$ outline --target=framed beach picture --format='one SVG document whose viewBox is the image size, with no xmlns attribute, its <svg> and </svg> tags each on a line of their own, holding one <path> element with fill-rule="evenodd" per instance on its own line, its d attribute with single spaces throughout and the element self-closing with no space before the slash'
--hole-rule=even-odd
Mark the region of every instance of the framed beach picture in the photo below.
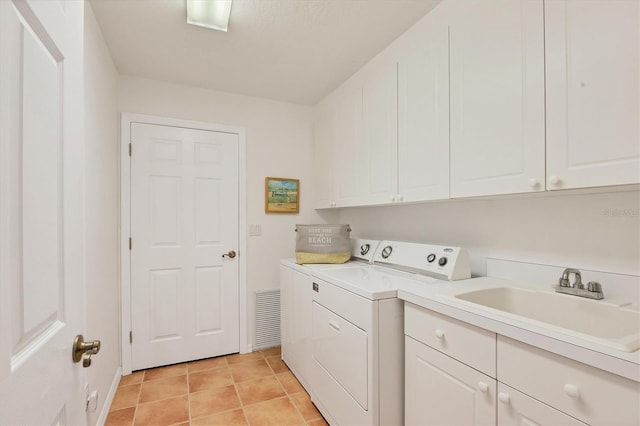
<svg viewBox="0 0 640 426">
<path fill-rule="evenodd" d="M 292 179 L 272 177 L 265 177 L 265 213 L 299 213 L 299 195 L 300 187 L 298 179 Z"/>
</svg>

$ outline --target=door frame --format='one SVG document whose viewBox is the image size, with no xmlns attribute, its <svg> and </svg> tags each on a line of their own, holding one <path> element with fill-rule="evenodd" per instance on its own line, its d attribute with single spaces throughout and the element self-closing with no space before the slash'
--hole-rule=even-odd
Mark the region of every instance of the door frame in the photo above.
<svg viewBox="0 0 640 426">
<path fill-rule="evenodd" d="M 248 353 L 250 347 L 247 330 L 247 305 L 246 264 L 247 243 L 246 238 L 246 132 L 245 128 L 165 117 L 122 112 L 121 117 L 120 175 L 121 185 L 120 207 L 121 215 L 120 237 L 121 279 L 121 332 L 122 366 L 123 374 L 130 374 L 132 370 L 132 347 L 129 340 L 129 333 L 131 329 L 131 266 L 129 243 L 131 224 L 131 167 L 129 153 L 129 143 L 132 123 L 138 123 L 169 126 L 237 134 L 239 143 L 238 151 L 239 155 L 238 183 L 239 193 L 238 229 L 239 275 L 239 353 Z"/>
</svg>

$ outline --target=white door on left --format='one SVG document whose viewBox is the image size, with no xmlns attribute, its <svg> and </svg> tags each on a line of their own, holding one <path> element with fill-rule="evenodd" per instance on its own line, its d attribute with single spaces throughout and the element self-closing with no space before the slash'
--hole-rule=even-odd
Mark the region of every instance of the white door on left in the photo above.
<svg viewBox="0 0 640 426">
<path fill-rule="evenodd" d="M 82 364 L 72 362 L 72 344 L 75 335 L 82 333 L 84 304 L 82 276 L 82 100 L 82 42 L 83 2 L 56 0 L 46 1 L 8 0 L 0 2 L 0 178 L 0 424 L 86 424 Z"/>
</svg>

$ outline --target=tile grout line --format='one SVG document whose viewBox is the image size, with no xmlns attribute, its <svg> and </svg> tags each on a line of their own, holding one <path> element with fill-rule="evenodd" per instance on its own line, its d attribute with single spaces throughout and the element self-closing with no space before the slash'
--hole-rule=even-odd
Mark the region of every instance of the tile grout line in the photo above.
<svg viewBox="0 0 640 426">
<path fill-rule="evenodd" d="M 185 363 L 186 372 L 187 400 L 187 415 L 188 413 L 187 419 L 190 426 L 191 424 L 192 419 L 191 415 L 191 412 L 190 395 L 191 394 L 190 389 L 190 377 L 189 364 Z"/>
<path fill-rule="evenodd" d="M 304 416 L 290 395 L 291 395 L 284 387 L 282 383 L 279 379 L 277 374 L 270 364 L 267 362 L 268 365 L 274 374 L 276 378 L 276 380 L 285 393 L 285 395 L 293 406 L 296 411 L 300 416 L 306 425 L 308 423 Z M 300 385 L 304 391 L 301 391 L 306 393 L 306 391 L 302 385 L 301 383 Z M 290 371 L 287 365 L 287 369 L 290 373 Z M 297 377 L 296 379 L 294 375 L 294 377 L 297 382 Z M 282 362 L 281 358 L 280 359 Z M 309 398 L 310 400 L 310 395 Z"/>
<path fill-rule="evenodd" d="M 146 370 L 144 370 L 142 374 L 138 396 L 136 400 L 136 406 L 135 404 L 134 414 L 131 425 L 133 426 L 135 425 L 136 417 L 138 413 L 138 409 L 140 397 L 141 396 L 142 386 L 144 382 L 144 378 L 146 374 Z"/>
<path fill-rule="evenodd" d="M 244 418 L 246 424 L 249 425 L 248 417 L 247 416 L 245 410 L 245 405 L 243 402 L 239 392 L 238 389 L 236 380 L 231 370 L 230 366 L 229 366 L 229 370 L 232 380 L 235 392 L 237 397 L 240 404 L 240 409 Z M 229 364 L 227 360 L 227 362 L 228 366 Z"/>
</svg>

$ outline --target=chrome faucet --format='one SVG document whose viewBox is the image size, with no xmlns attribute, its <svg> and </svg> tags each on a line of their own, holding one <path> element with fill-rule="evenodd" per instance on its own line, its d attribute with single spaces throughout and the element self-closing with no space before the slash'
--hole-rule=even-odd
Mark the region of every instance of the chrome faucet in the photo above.
<svg viewBox="0 0 640 426">
<path fill-rule="evenodd" d="M 579 270 L 571 268 L 566 268 L 563 272 L 562 276 L 559 280 L 559 287 L 570 287 L 580 289 L 584 289 L 584 285 L 582 283 L 581 274 Z M 572 286 L 570 283 L 569 278 L 571 274 L 575 274 L 575 280 Z"/>
<path fill-rule="evenodd" d="M 580 271 L 572 268 L 566 268 L 560 278 L 557 286 L 554 285 L 556 292 L 599 300 L 604 298 L 601 286 L 598 282 L 592 281 L 588 282 L 586 290 L 583 284 Z M 573 284 L 571 284 L 569 279 L 572 273 L 575 277 Z"/>
</svg>

